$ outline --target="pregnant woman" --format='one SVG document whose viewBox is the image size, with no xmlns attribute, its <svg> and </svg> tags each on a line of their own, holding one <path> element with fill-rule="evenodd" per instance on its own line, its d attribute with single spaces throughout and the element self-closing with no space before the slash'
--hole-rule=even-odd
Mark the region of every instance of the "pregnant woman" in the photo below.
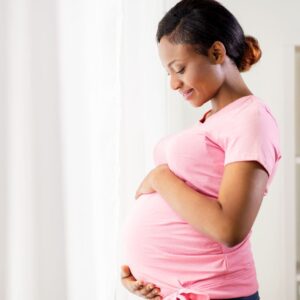
<svg viewBox="0 0 300 300">
<path fill-rule="evenodd" d="M 259 211 L 263 198 L 267 193 L 281 157 L 277 122 L 266 104 L 251 92 L 239 73 L 247 70 L 261 58 L 261 52 L 257 40 L 250 36 L 246 36 L 234 16 L 218 2 L 211 0 L 182 0 L 168 11 L 158 25 L 157 38 L 160 59 L 170 78 L 171 88 L 181 93 L 186 101 L 196 108 L 210 101 L 212 107 L 193 126 L 162 138 L 153 149 L 155 168 L 149 172 L 137 189 L 135 203 L 127 218 L 123 232 L 125 259 L 121 274 L 122 283 L 130 291 L 144 298 L 172 300 L 181 299 L 228 299 L 259 300 L 259 287 L 250 243 L 251 229 Z"/>
</svg>

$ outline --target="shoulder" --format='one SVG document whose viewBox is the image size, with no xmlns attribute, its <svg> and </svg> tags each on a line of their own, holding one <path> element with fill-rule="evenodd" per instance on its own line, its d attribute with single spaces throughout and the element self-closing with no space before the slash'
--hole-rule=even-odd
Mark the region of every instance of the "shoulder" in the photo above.
<svg viewBox="0 0 300 300">
<path fill-rule="evenodd" d="M 269 106 L 265 102 L 255 95 L 251 95 L 244 100 L 237 103 L 232 110 L 230 110 L 222 127 L 231 130 L 225 130 L 222 132 L 226 134 L 230 134 L 234 132 L 242 132 L 246 134 L 249 131 L 278 131 L 278 125 L 276 119 L 273 114 Z"/>
<path fill-rule="evenodd" d="M 273 119 L 276 123 L 276 120 L 273 115 L 270 108 L 266 102 L 265 102 L 260 98 L 254 95 L 251 95 L 248 97 L 243 101 L 238 102 L 237 104 L 232 111 L 231 111 L 234 116 L 238 118 L 250 117 L 257 118 L 262 118 L 269 117 Z"/>
</svg>

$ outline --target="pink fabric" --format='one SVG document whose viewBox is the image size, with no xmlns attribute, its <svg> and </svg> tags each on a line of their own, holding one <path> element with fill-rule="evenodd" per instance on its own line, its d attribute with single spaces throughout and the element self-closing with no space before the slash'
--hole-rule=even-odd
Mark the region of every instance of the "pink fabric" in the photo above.
<svg viewBox="0 0 300 300">
<path fill-rule="evenodd" d="M 166 300 L 175 300 L 173 299 L 180 300 L 209 300 L 211 299 L 208 294 L 204 294 L 199 292 L 197 292 L 187 289 L 180 289 L 180 290 L 164 298 Z"/>
<path fill-rule="evenodd" d="M 176 292 L 164 298 L 166 300 L 175 300 L 173 299 L 180 300 L 209 300 L 211 299 L 208 294 L 205 294 L 200 292 L 196 292 L 192 290 L 186 289 L 181 289 Z"/>
<path fill-rule="evenodd" d="M 166 201 L 157 193 L 143 194 L 135 202 L 126 220 L 123 233 L 124 241 L 124 264 L 128 264 L 134 276 L 139 279 L 156 284 L 161 290 L 161 295 L 167 300 L 188 299 L 186 294 L 198 295 L 196 299 L 202 300 L 213 299 L 223 299 L 250 295 L 259 290 L 250 242 L 251 230 L 242 243 L 231 248 L 227 248 L 204 234 L 193 229 L 189 224 L 173 211 Z M 177 133 L 166 136 L 158 142 L 154 150 L 154 161 L 155 165 L 167 163 L 172 171 L 194 189 L 207 196 L 217 199 L 225 164 L 236 161 L 254 160 L 259 162 L 266 170 L 270 176 L 265 193 L 266 195 L 281 156 L 279 146 L 279 132 L 276 121 L 267 106 L 257 96 L 252 95 L 240 98 L 227 105 L 203 122 L 199 121 L 193 126 Z"/>
</svg>

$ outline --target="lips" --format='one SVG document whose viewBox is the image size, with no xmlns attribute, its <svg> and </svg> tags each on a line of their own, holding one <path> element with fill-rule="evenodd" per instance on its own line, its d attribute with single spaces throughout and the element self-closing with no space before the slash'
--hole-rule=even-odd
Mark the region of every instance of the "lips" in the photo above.
<svg viewBox="0 0 300 300">
<path fill-rule="evenodd" d="M 181 91 L 181 93 L 186 99 L 187 97 L 188 99 L 189 95 L 190 97 L 193 91 L 193 89 L 189 89 L 185 91 Z"/>
</svg>

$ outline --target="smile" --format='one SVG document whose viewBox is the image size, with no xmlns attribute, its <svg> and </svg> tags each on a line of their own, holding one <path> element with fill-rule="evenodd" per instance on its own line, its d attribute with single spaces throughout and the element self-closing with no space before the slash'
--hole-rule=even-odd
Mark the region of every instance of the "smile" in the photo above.
<svg viewBox="0 0 300 300">
<path fill-rule="evenodd" d="M 182 92 L 182 95 L 187 99 L 189 99 L 191 96 L 193 92 L 193 89 L 190 89 L 184 92 Z"/>
</svg>

